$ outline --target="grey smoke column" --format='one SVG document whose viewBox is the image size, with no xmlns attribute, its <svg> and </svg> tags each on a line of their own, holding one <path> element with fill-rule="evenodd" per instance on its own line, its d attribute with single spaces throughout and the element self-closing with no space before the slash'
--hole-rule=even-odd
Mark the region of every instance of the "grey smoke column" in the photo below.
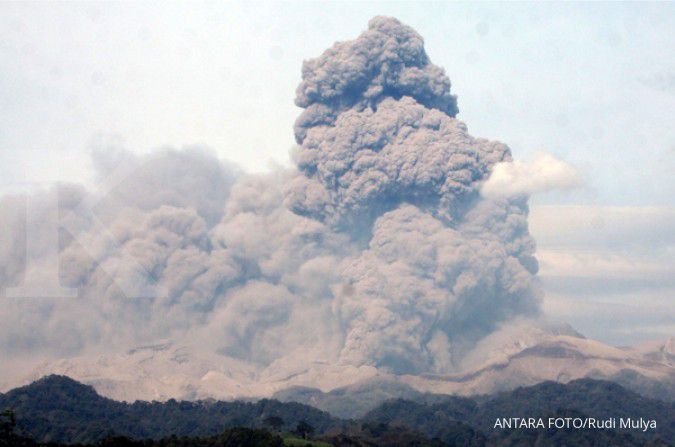
<svg viewBox="0 0 675 447">
<path fill-rule="evenodd" d="M 306 108 L 296 123 L 296 138 L 300 145 L 295 156 L 300 173 L 288 186 L 286 203 L 294 212 L 323 221 L 368 246 L 356 259 L 344 260 L 343 287 L 336 290 L 335 308 L 346 330 L 342 359 L 349 363 L 373 363 L 401 372 L 446 371 L 472 343 L 512 316 L 538 312 L 538 290 L 532 278 L 537 269 L 532 238 L 528 236 L 526 199 L 487 201 L 479 197 L 478 190 L 495 163 L 512 160 L 506 145 L 470 137 L 464 124 L 454 118 L 457 112 L 456 98 L 450 94 L 450 82 L 442 69 L 431 64 L 424 50 L 421 36 L 394 18 L 377 17 L 370 21 L 368 30 L 354 41 L 339 43 L 303 66 L 303 80 L 297 90 L 296 104 Z"/>
<path fill-rule="evenodd" d="M 473 138 L 457 118 L 456 98 L 450 93 L 450 82 L 442 69 L 431 64 L 418 33 L 394 19 L 377 17 L 359 38 L 336 44 L 319 57 L 305 63 L 296 102 L 305 109 L 296 122 L 296 169 L 253 175 L 243 174 L 202 150 L 165 150 L 142 158 L 107 148 L 96 153 L 95 164 L 102 179 L 124 160 L 141 165 L 89 213 L 82 213 L 77 204 L 95 194 L 73 185 L 61 190 L 61 226 L 68 229 L 60 244 L 62 285 L 79 289 L 79 298 L 47 301 L 7 299 L 0 308 L 0 355 L 11 358 L 119 352 L 165 338 L 214 351 L 261 371 L 261 377 L 289 377 L 312 365 L 381 367 L 396 373 L 452 372 L 477 342 L 513 318 L 536 314 L 540 308 L 533 240 L 527 230 L 527 196 L 486 198 L 479 194 L 495 163 L 511 161 L 510 150 L 502 143 Z M 26 259 L 21 220 L 23 198 L 4 197 L 0 201 L 0 297 L 6 287 L 20 284 L 24 268 L 39 271 L 45 259 Z M 45 222 L 29 234 L 38 236 L 57 223 Z M 166 293 L 146 294 L 148 281 Z"/>
<path fill-rule="evenodd" d="M 436 108 L 451 116 L 455 116 L 458 112 L 456 98 L 450 94 L 450 81 L 441 68 L 431 64 L 424 50 L 422 37 L 411 28 L 401 24 L 398 20 L 385 17 L 375 17 L 369 23 L 368 29 L 357 40 L 337 43 L 320 57 L 304 63 L 302 71 L 303 80 L 297 89 L 296 105 L 307 109 L 296 122 L 296 138 L 301 144 L 305 135 L 302 129 L 321 123 L 332 123 L 336 115 L 346 109 L 354 107 L 361 109 L 375 105 L 385 97 L 401 98 L 408 95 L 427 108 Z"/>
<path fill-rule="evenodd" d="M 457 112 L 456 97 L 450 94 L 450 81 L 441 68 L 431 64 L 424 50 L 422 38 L 412 29 L 391 18 L 377 17 L 369 23 L 369 29 L 354 41 L 338 43 L 318 58 L 304 63 L 303 80 L 297 90 L 296 104 L 306 108 L 296 122 L 296 138 L 301 145 L 295 156 L 298 167 L 303 174 L 291 184 L 288 203 L 294 211 L 336 223 L 363 223 L 360 218 L 372 219 L 405 201 L 414 202 L 449 220 L 461 210 L 455 209 L 458 202 L 476 192 L 476 183 L 484 178 L 494 163 L 510 159 L 509 149 L 502 144 L 472 138 L 463 123 L 453 119 Z"/>
</svg>

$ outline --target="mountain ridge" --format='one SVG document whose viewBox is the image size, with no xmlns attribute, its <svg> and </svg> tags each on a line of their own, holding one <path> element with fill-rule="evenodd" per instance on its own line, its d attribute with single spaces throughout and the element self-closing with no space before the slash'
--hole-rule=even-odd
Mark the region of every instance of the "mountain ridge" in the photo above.
<svg viewBox="0 0 675 447">
<path fill-rule="evenodd" d="M 92 386 L 99 394 L 120 401 L 165 401 L 172 399 L 195 401 L 207 399 L 225 400 L 273 398 L 304 403 L 341 417 L 361 416 L 388 399 L 403 398 L 433 403 L 436 395 L 474 395 L 493 394 L 550 380 L 565 383 L 582 378 L 614 381 L 645 396 L 663 400 L 675 400 L 674 339 L 628 348 L 616 348 L 566 332 L 547 332 L 526 327 L 498 336 L 499 344 L 489 340 L 483 355 L 472 359 L 474 367 L 466 372 L 448 375 L 430 374 L 398 376 L 373 367 L 338 367 L 319 363 L 288 365 L 280 370 L 277 365 L 268 372 L 254 369 L 242 361 L 165 341 L 160 343 L 135 348 L 121 354 L 65 359 L 41 365 L 14 386 L 26 384 L 50 374 L 65 375 Z"/>
<path fill-rule="evenodd" d="M 549 436 L 531 431 L 508 432 L 494 431 L 493 426 L 496 417 L 544 417 L 571 411 L 594 417 L 641 417 L 657 420 L 657 428 L 648 432 L 617 430 L 627 441 L 619 445 L 643 445 L 647 442 L 675 443 L 675 403 L 646 398 L 630 391 L 615 383 L 590 379 L 579 379 L 566 384 L 547 382 L 489 396 L 462 397 L 454 396 L 427 396 L 427 401 L 392 399 L 386 401 L 359 419 L 348 421 L 303 404 L 265 399 L 255 402 L 234 401 L 230 402 L 207 400 L 195 402 L 178 401 L 122 403 L 98 395 L 93 388 L 67 377 L 53 375 L 0 395 L 0 408 L 13 408 L 17 416 L 20 430 L 34 439 L 43 442 L 94 442 L 111 433 L 139 439 L 157 439 L 169 436 L 210 436 L 235 427 L 264 428 L 268 416 L 282 417 L 285 427 L 291 428 L 304 419 L 315 429 L 318 435 L 329 437 L 400 428 L 421 433 L 429 439 L 437 438 L 450 445 L 457 439 L 472 439 L 475 445 L 504 445 L 489 441 L 518 436 Z M 570 434 L 564 436 L 607 436 L 611 432 L 600 433 Z"/>
</svg>

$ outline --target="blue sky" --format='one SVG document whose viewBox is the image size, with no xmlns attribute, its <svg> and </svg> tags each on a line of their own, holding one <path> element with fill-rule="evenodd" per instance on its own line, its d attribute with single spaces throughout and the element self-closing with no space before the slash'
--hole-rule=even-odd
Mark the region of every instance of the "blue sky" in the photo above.
<svg viewBox="0 0 675 447">
<path fill-rule="evenodd" d="M 206 145 L 250 171 L 267 170 L 272 164 L 288 165 L 288 153 L 293 145 L 292 123 L 300 111 L 292 103 L 303 59 L 317 56 L 335 41 L 355 38 L 375 14 L 393 15 L 416 29 L 424 38 L 432 62 L 445 68 L 459 97 L 460 115 L 473 135 L 505 141 L 518 159 L 530 160 L 543 151 L 574 164 L 584 176 L 584 186 L 573 191 L 552 193 L 533 197 L 532 230 L 539 243 L 543 280 L 548 293 L 545 307 L 552 317 L 569 320 L 588 335 L 615 343 L 627 343 L 675 334 L 675 179 L 675 57 L 675 3 L 367 3 L 363 2 L 221 3 L 142 3 L 0 3 L 0 190 L 12 190 L 28 182 L 72 181 L 90 182 L 92 173 L 88 152 L 97 145 L 118 144 L 137 152 L 148 152 L 160 146 Z"/>
</svg>

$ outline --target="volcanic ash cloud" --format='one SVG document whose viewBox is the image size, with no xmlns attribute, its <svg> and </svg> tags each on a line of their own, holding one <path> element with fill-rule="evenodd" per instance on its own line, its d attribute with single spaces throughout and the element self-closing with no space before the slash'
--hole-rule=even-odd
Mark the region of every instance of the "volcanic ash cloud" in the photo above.
<svg viewBox="0 0 675 447">
<path fill-rule="evenodd" d="M 300 173 L 288 184 L 286 205 L 296 213 L 325 223 L 338 232 L 345 233 L 365 248 L 341 264 L 342 287 L 334 289 L 334 308 L 346 334 L 341 356 L 344 361 L 386 366 L 397 372 L 446 370 L 456 356 L 498 325 L 513 316 L 538 312 L 538 292 L 533 276 L 537 270 L 533 242 L 528 233 L 526 197 L 491 201 L 480 197 L 479 192 L 495 164 L 512 160 L 507 146 L 470 136 L 465 125 L 453 117 L 457 114 L 456 98 L 450 94 L 450 81 L 441 69 L 431 64 L 425 52 L 422 38 L 413 30 L 394 19 L 378 17 L 370 21 L 369 29 L 354 41 L 339 43 L 303 66 L 303 80 L 297 91 L 296 104 L 306 108 L 296 123 L 296 136 L 299 146 L 294 156 Z"/>
<path fill-rule="evenodd" d="M 393 18 L 376 17 L 356 40 L 338 43 L 304 65 L 295 103 L 305 109 L 294 125 L 298 145 L 293 154 L 297 169 L 261 175 L 243 175 L 202 151 L 164 151 L 142 160 L 143 165 L 89 215 L 82 215 L 75 204 L 90 193 L 79 187 L 68 187 L 69 201 L 61 201 L 62 213 L 70 217 L 70 235 L 60 243 L 63 285 L 78 288 L 80 297 L 35 305 L 35 301 L 14 300 L 0 311 L 0 349 L 9 356 L 24 353 L 59 355 L 124 348 L 165 338 L 190 342 L 270 372 L 319 360 L 333 365 L 374 366 L 396 373 L 452 372 L 474 345 L 506 322 L 539 314 L 539 291 L 533 241 L 527 230 L 527 196 L 481 196 L 481 189 L 496 164 L 512 161 L 506 145 L 472 137 L 455 117 L 459 109 L 447 75 L 426 56 L 421 36 Z M 0 279 L 5 287 L 21 282 L 20 240 L 3 238 L 0 245 L 3 264 Z M 8 235 L 17 229 L 17 198 L 5 198 L 0 219 Z M 91 222 L 103 221 L 117 241 L 110 243 Z M 145 279 L 163 292 L 149 297 L 139 289 Z M 98 154 L 102 178 L 111 160 Z M 189 193 L 196 185 L 204 194 Z"/>
</svg>

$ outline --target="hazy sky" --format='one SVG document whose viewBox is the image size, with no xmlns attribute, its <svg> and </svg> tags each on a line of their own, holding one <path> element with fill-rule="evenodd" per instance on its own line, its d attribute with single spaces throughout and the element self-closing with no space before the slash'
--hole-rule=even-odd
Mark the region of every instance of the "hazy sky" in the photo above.
<svg viewBox="0 0 675 447">
<path fill-rule="evenodd" d="M 28 182 L 70 181 L 89 182 L 91 173 L 88 151 L 97 145 L 120 144 L 132 151 L 147 152 L 161 146 L 206 145 L 250 171 L 266 170 L 271 164 L 288 164 L 288 151 L 294 146 L 292 124 L 300 110 L 292 104 L 303 59 L 317 56 L 335 41 L 355 38 L 375 14 L 393 15 L 416 29 L 425 38 L 427 51 L 434 63 L 445 68 L 459 97 L 460 119 L 466 122 L 473 135 L 505 141 L 518 159 L 530 160 L 539 152 L 548 152 L 577 166 L 585 178 L 584 186 L 572 192 L 547 194 L 533 198 L 532 232 L 539 242 L 542 275 L 547 291 L 546 309 L 554 317 L 569 320 L 587 335 L 619 344 L 675 334 L 675 128 L 675 3 L 503 4 L 479 3 L 220 3 L 0 3 L 0 190 L 13 190 Z"/>
</svg>

